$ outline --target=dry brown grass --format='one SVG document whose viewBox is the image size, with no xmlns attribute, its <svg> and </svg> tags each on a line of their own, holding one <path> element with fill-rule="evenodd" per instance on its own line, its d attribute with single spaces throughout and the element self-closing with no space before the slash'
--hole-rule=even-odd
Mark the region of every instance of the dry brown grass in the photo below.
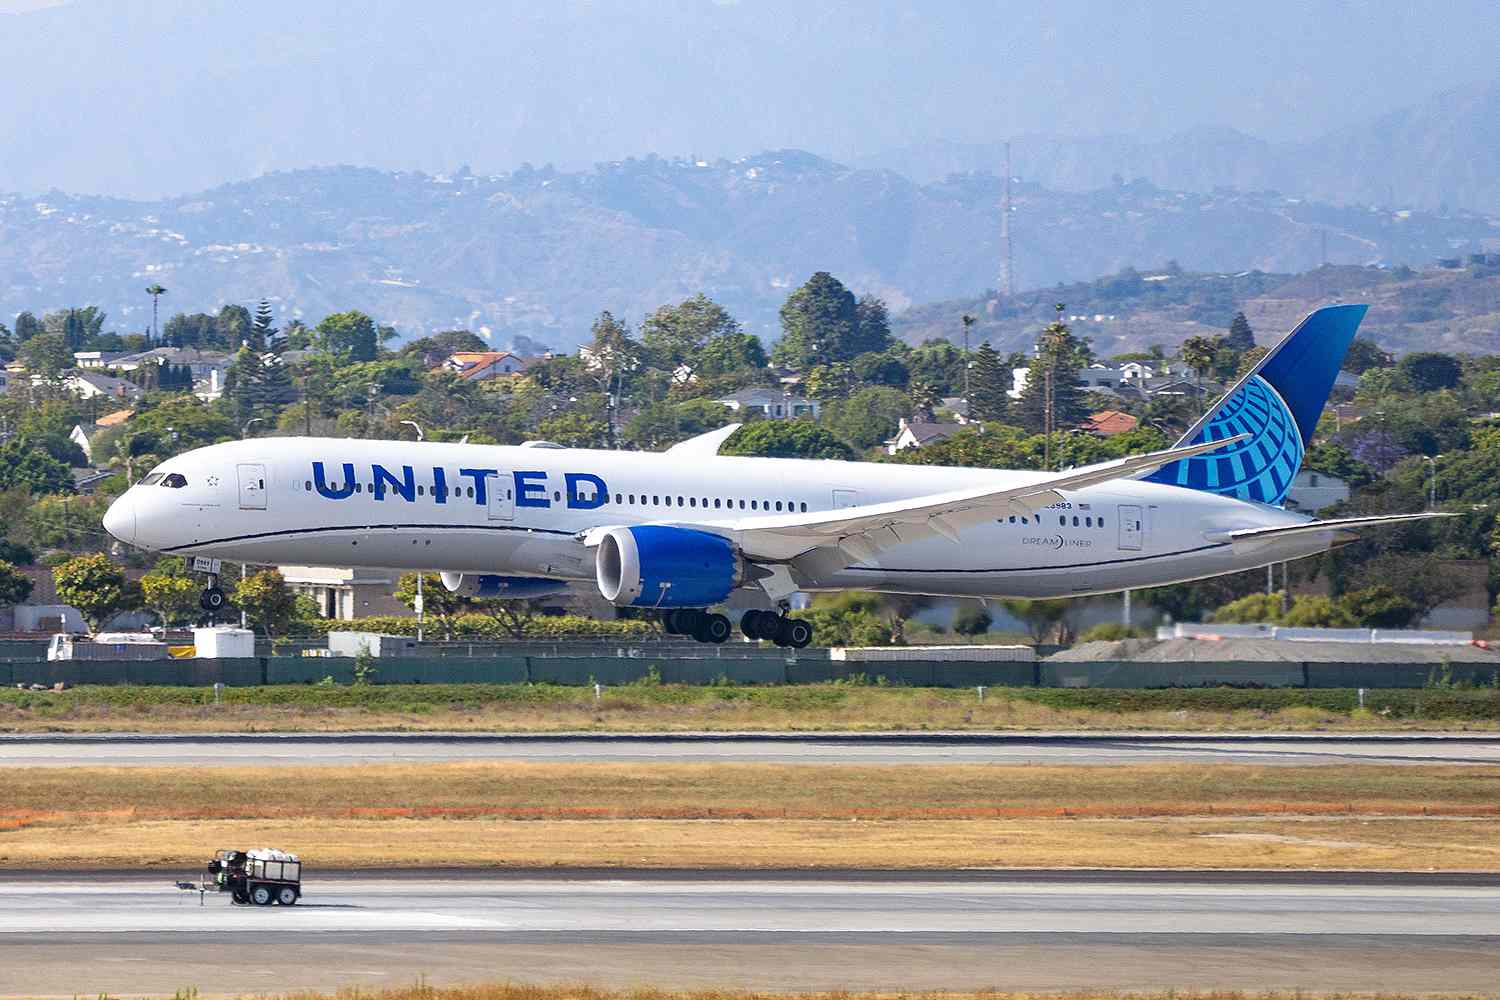
<svg viewBox="0 0 1500 1000">
<path fill-rule="evenodd" d="M 392 990 L 343 990 L 335 994 L 308 992 L 288 993 L 271 1000 L 1336 1000 L 1417 1000 L 1416 995 L 1400 993 L 1297 993 L 1221 991 L 1186 991 L 1138 992 L 1091 991 L 1072 993 L 953 992 L 756 992 L 729 990 L 698 990 L 678 991 L 641 987 L 625 990 L 611 990 L 589 985 L 542 986 L 516 983 L 489 983 L 436 987 L 420 984 Z M 1422 993 L 1423 1000 L 1487 1000 L 1497 994 Z"/>
<path fill-rule="evenodd" d="M 275 844 L 299 851 L 318 867 L 381 865 L 876 867 L 1002 866 L 1500 868 L 1500 768 L 1445 766 L 1355 766 L 1304 768 L 1190 765 L 1119 767 L 954 765 L 929 767 L 724 764 L 539 764 L 504 762 L 264 769 L 128 768 L 17 769 L 0 782 L 0 864 L 15 866 L 104 866 L 149 860 L 164 865 L 200 864 L 210 846 Z"/>
</svg>

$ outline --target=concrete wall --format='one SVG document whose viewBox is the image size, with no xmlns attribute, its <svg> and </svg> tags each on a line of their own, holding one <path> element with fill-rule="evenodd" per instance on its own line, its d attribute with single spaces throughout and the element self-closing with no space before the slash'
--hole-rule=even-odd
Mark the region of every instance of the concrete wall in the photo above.
<svg viewBox="0 0 1500 1000">
<path fill-rule="evenodd" d="M 860 682 L 929 687 L 1079 687 L 1144 688 L 1234 686 L 1336 688 L 1421 688 L 1436 680 L 1490 686 L 1500 682 L 1500 670 L 1489 664 L 1456 663 L 1445 669 L 1424 663 L 1398 664 L 1286 662 L 1154 663 L 1126 662 L 961 663 L 918 660 L 879 664 L 833 663 L 822 656 L 779 655 L 742 658 L 578 656 L 403 657 L 373 660 L 375 684 L 535 683 L 620 685 L 637 681 L 656 673 L 664 683 L 804 684 L 856 679 Z M 324 657 L 262 657 L 234 660 L 64 661 L 0 660 L 0 684 L 211 685 L 315 684 L 330 677 L 338 684 L 354 681 L 355 659 Z"/>
</svg>

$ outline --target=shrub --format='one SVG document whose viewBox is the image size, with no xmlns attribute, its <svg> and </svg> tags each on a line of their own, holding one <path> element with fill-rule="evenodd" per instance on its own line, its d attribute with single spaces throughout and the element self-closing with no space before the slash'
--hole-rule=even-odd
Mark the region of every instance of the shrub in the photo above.
<svg viewBox="0 0 1500 1000">
<path fill-rule="evenodd" d="M 1116 622 L 1106 622 L 1094 626 L 1083 632 L 1079 638 L 1079 642 L 1106 641 L 1117 641 L 1130 638 L 1143 638 L 1147 635 L 1146 630 Z"/>
</svg>

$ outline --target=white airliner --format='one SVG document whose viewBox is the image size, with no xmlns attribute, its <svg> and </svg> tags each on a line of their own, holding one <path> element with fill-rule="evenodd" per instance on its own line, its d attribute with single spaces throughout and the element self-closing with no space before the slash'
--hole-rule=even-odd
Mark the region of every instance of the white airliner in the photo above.
<svg viewBox="0 0 1500 1000">
<path fill-rule="evenodd" d="M 799 648 L 812 640 L 809 624 L 786 615 L 792 593 L 845 590 L 974 597 L 1067 597 L 1184 582 L 1311 555 L 1356 538 L 1351 529 L 1436 515 L 1429 513 L 1316 521 L 1281 507 L 1365 306 L 1333 306 L 1313 312 L 1169 450 L 1057 473 L 717 456 L 735 424 L 684 442 L 660 454 L 568 449 L 539 441 L 516 447 L 321 438 L 261 438 L 202 447 L 164 462 L 110 506 L 103 526 L 123 543 L 188 557 L 211 572 L 202 605 L 211 612 L 225 602 L 214 575 L 216 560 L 438 570 L 447 588 L 485 597 L 537 597 L 590 585 L 616 606 L 659 611 L 668 630 L 715 643 L 730 637 L 731 620 L 711 607 L 736 608 L 745 635 Z"/>
</svg>

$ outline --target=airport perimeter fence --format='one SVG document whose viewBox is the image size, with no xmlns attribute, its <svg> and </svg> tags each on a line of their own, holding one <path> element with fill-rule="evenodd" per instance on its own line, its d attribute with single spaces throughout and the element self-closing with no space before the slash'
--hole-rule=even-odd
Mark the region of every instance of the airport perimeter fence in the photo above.
<svg viewBox="0 0 1500 1000">
<path fill-rule="evenodd" d="M 777 649 L 768 655 L 719 658 L 615 655 L 605 656 L 382 657 L 372 661 L 375 684 L 541 683 L 614 686 L 656 680 L 668 684 L 788 685 L 845 682 L 918 687 L 1171 688 L 1175 687 L 1422 688 L 1435 683 L 1500 687 L 1496 666 L 1482 663 L 1448 663 L 1195 662 L 1169 663 L 1116 661 L 1015 663 L 923 660 L 871 663 L 830 661 L 823 649 L 792 654 Z M 260 657 L 247 659 L 0 661 L 0 685 L 52 684 L 239 686 L 319 683 L 330 677 L 337 685 L 354 683 L 356 662 L 353 658 L 309 657 Z"/>
</svg>

